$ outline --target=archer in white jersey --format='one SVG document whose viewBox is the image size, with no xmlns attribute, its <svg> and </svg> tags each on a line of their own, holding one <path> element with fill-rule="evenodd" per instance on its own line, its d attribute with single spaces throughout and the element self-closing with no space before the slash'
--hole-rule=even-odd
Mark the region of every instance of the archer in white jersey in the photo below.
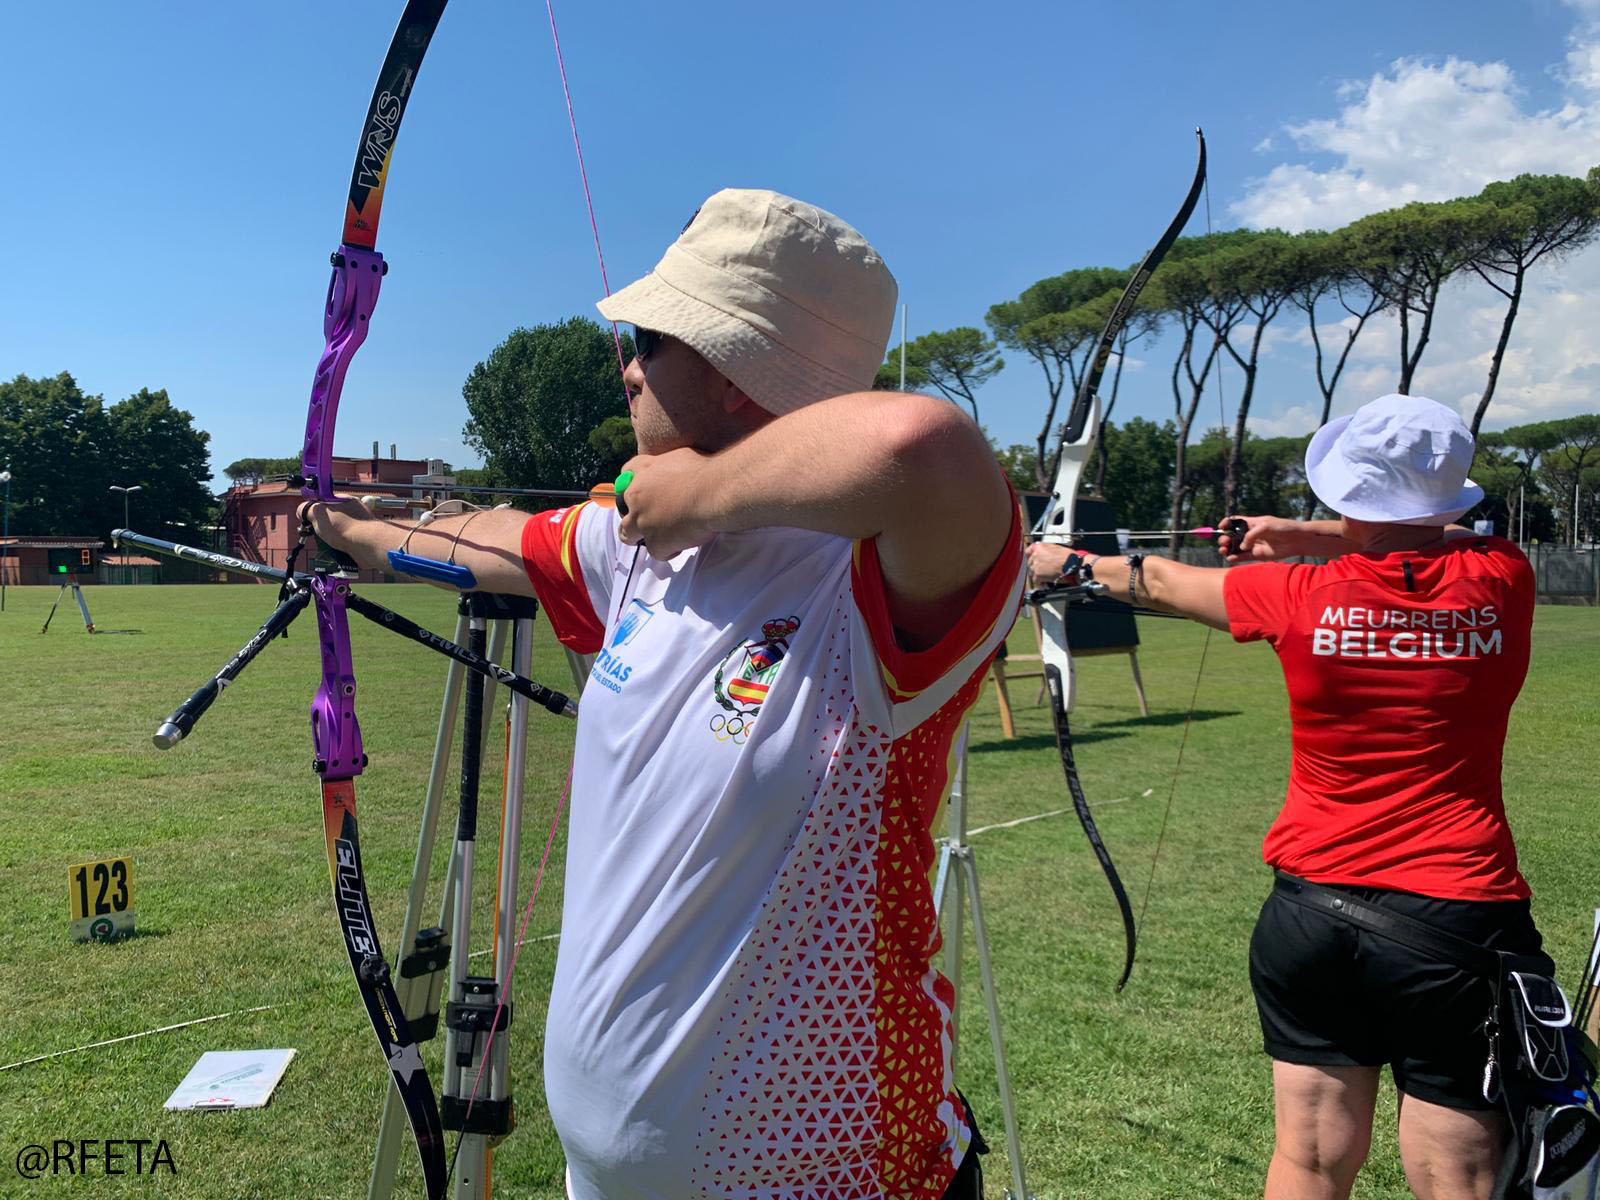
<svg viewBox="0 0 1600 1200">
<path fill-rule="evenodd" d="M 609 319 L 633 323 L 635 356 L 623 372 L 639 452 L 619 478 L 617 509 L 591 503 L 533 517 L 507 510 L 444 517 L 404 534 L 355 506 L 309 506 L 318 535 L 373 567 L 406 537 L 410 552 L 470 568 L 483 591 L 539 594 L 561 639 L 596 656 L 579 715 L 561 945 L 547 1022 L 546 1085 L 575 1200 L 977 1200 L 981 1144 L 951 1079 L 950 985 L 932 967 L 940 936 L 931 898 L 932 828 L 949 782 L 957 729 L 1020 605 L 1022 536 L 1016 501 L 978 425 L 943 399 L 871 390 L 892 327 L 897 285 L 870 243 L 833 214 L 773 192 L 729 189 L 711 196 L 652 272 L 599 305 Z"/>
<path fill-rule="evenodd" d="M 936 856 L 931 830 L 949 783 L 954 737 L 1019 606 L 1020 530 L 1015 530 L 964 618 L 935 648 L 911 654 L 896 647 L 874 545 L 792 528 L 723 534 L 664 563 L 618 540 L 616 510 L 588 504 L 530 518 L 522 541 L 527 570 L 563 643 L 596 657 L 582 704 L 573 777 L 562 937 L 545 1033 L 546 1088 L 576 1197 L 940 1197 L 969 1145 L 950 1069 L 950 986 L 931 964 L 941 942 L 928 877 Z"/>
</svg>

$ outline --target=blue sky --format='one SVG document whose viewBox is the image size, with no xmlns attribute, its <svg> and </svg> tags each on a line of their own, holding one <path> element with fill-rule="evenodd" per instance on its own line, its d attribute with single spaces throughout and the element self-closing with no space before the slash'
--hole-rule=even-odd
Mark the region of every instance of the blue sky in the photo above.
<svg viewBox="0 0 1600 1200">
<path fill-rule="evenodd" d="M 726 185 L 774 187 L 833 210 L 859 227 L 884 253 L 910 307 L 911 334 L 981 321 L 988 306 L 1061 269 L 1136 261 L 1171 216 L 1192 170 L 1193 125 L 1208 131 L 1213 225 L 1332 226 L 1393 203 L 1461 194 L 1520 170 L 1582 172 L 1600 159 L 1600 10 L 1594 0 L 1474 0 L 1326 5 L 1031 2 L 762 5 L 732 2 L 575 4 L 556 7 L 613 286 L 647 271 L 704 195 Z M 86 0 L 81 4 L 5 5 L 0 24 L 9 69 L 0 78 L 0 378 L 67 372 L 111 403 L 142 387 L 163 388 L 212 435 L 213 470 L 241 456 L 297 453 L 312 370 L 321 347 L 320 308 L 362 114 L 401 4 L 396 0 L 128 5 Z M 512 328 L 592 313 L 598 279 L 543 3 L 454 0 L 431 47 L 399 140 L 379 244 L 392 266 L 369 339 L 351 369 L 339 422 L 340 453 L 366 454 L 375 439 L 407 456 L 476 461 L 461 443 L 463 378 Z M 1590 253 L 1547 275 L 1530 303 L 1488 427 L 1594 409 L 1588 286 L 1600 268 Z M 1471 403 L 1498 309 L 1491 294 L 1464 286 L 1447 303 L 1418 387 L 1449 403 Z M 1253 429 L 1303 434 L 1314 395 L 1297 322 L 1273 332 Z M 999 442 L 1032 440 L 1045 398 L 1035 366 L 1017 357 L 980 395 L 984 422 Z M 1170 416 L 1166 350 L 1131 363 L 1117 415 Z M 1353 369 L 1344 409 L 1393 386 L 1393 348 L 1381 329 Z"/>
</svg>

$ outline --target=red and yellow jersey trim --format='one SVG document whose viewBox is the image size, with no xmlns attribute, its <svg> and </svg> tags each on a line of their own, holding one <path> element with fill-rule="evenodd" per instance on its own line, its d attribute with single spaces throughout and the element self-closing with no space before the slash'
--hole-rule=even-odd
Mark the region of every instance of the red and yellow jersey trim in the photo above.
<svg viewBox="0 0 1600 1200">
<path fill-rule="evenodd" d="M 577 538 L 581 516 L 593 503 L 587 501 L 573 506 L 532 514 L 524 526 L 520 543 L 524 569 L 560 643 L 579 653 L 593 653 L 601 649 L 605 625 L 595 611 L 578 557 Z"/>
<path fill-rule="evenodd" d="M 1021 511 L 1013 496 L 1013 520 L 1006 542 L 984 579 L 977 595 L 968 603 L 956 624 L 936 645 L 917 652 L 902 648 L 896 636 L 875 539 L 855 542 L 852 560 L 852 590 L 857 608 L 866 622 L 890 699 L 898 704 L 912 699 L 946 675 L 961 660 L 992 637 L 998 625 L 1010 626 L 1016 617 L 1012 597 L 1022 558 Z"/>
</svg>

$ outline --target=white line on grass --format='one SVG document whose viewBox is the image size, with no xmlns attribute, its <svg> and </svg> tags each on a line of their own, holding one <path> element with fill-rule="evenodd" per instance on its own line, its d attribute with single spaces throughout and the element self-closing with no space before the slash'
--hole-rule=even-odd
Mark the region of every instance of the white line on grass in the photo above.
<svg viewBox="0 0 1600 1200">
<path fill-rule="evenodd" d="M 1025 824 L 1061 815 L 1073 811 L 1069 807 L 1028 816 L 1005 822 L 985 826 L 970 830 L 966 834 L 970 837 L 997 830 L 1012 828 Z"/>
<path fill-rule="evenodd" d="M 532 938 L 528 938 L 516 944 L 520 946 L 538 942 L 550 941 L 559 939 L 560 933 L 555 933 Z M 482 957 L 494 953 L 493 947 L 468 954 L 469 959 Z"/>
<path fill-rule="evenodd" d="M 992 831 L 1011 828 L 1072 812 L 1072 808 L 1063 808 L 969 830 L 966 836 L 970 837 Z M 1147 789 L 1138 796 L 1123 797 L 1097 802 L 1095 808 L 1102 808 L 1107 806 L 1146 798 L 1153 794 L 1153 789 Z"/>
<path fill-rule="evenodd" d="M 288 1006 L 289 1002 L 275 1003 L 211 1015 L 44 1054 L 0 1065 L 1 1072 L 67 1055 L 167 1032 L 174 1031 L 235 1016 L 262 1012 Z M 522 944 L 555 940 L 560 937 L 559 933 L 527 939 Z M 493 953 L 492 948 L 472 953 L 468 957 L 476 958 Z"/>
<path fill-rule="evenodd" d="M 289 1001 L 216 1014 L 74 1047 L 28 1058 L 0 1066 L 0 1071 L 5 1071 L 58 1057 L 166 1032 L 173 1031 L 234 1016 L 257 1013 L 287 1006 Z"/>
</svg>

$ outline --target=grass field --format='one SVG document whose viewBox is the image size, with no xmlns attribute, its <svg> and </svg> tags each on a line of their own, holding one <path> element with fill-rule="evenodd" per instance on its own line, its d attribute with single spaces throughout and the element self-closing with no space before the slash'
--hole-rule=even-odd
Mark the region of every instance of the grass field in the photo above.
<svg viewBox="0 0 1600 1200">
<path fill-rule="evenodd" d="M 305 713 L 318 672 L 310 618 L 264 654 L 179 748 L 163 754 L 149 740 L 157 721 L 224 662 L 273 606 L 269 587 L 92 588 L 86 592 L 98 627 L 138 633 L 89 637 L 69 600 L 45 637 L 38 633 L 55 588 L 10 588 L 0 623 L 0 695 L 10 729 L 0 767 L 0 1064 L 234 1009 L 271 1009 L 0 1071 L 0 1198 L 79 1194 L 89 1180 L 20 1180 L 12 1163 L 21 1146 L 64 1138 L 166 1139 L 177 1175 L 95 1178 L 93 1192 L 194 1198 L 363 1196 L 386 1075 L 357 1000 L 332 913 Z M 1138 965 L 1124 995 L 1113 995 L 1123 936 L 1109 892 L 1070 813 L 975 836 L 1030 1190 L 1039 1197 L 1231 1199 L 1259 1193 L 1272 1138 L 1270 1087 L 1245 971 L 1248 933 L 1270 880 L 1258 850 L 1286 783 L 1288 723 L 1281 679 L 1271 651 L 1213 636 L 1166 837 L 1148 881 L 1205 634 L 1181 622 L 1143 621 L 1141 662 L 1153 713 L 1139 718 L 1124 661 L 1110 657 L 1083 662 L 1075 727 L 1084 786 L 1138 909 L 1150 894 Z M 1593 860 L 1600 611 L 1541 607 L 1530 678 L 1513 716 L 1505 764 L 1507 802 L 1548 945 L 1569 976 L 1577 970 L 1600 893 Z M 363 846 L 372 897 L 393 956 L 437 716 L 444 660 L 352 619 L 361 719 L 372 764 L 359 786 Z M 1033 682 L 1015 683 L 1019 737 L 1003 740 L 991 693 L 975 709 L 968 788 L 975 828 L 1067 806 L 1046 710 L 1031 706 Z M 528 945 L 516 977 L 519 1129 L 494 1157 L 497 1196 L 559 1197 L 562 1159 L 543 1105 L 540 1036 L 555 944 Z M 240 1113 L 166 1114 L 160 1106 L 203 1050 L 293 1046 L 299 1052 L 268 1109 Z M 76 944 L 67 937 L 67 866 L 120 853 L 135 857 L 139 934 L 119 945 Z M 959 1075 L 990 1141 L 988 1195 L 1004 1197 L 1009 1177 L 975 963 L 968 957 Z M 529 758 L 524 895 L 565 776 L 572 727 L 535 711 Z M 435 630 L 453 629 L 451 598 L 423 586 L 390 586 L 370 593 Z M 1383 1131 L 1356 1195 L 1375 1199 L 1407 1196 L 1394 1150 L 1390 1096 Z M 528 935 L 559 929 L 560 871 L 541 896 Z M 570 676 L 542 626 L 534 675 L 560 687 Z M 421 1194 L 410 1145 L 402 1158 L 402 1195 Z M 428 1048 L 435 1081 L 442 1039 Z"/>
</svg>

